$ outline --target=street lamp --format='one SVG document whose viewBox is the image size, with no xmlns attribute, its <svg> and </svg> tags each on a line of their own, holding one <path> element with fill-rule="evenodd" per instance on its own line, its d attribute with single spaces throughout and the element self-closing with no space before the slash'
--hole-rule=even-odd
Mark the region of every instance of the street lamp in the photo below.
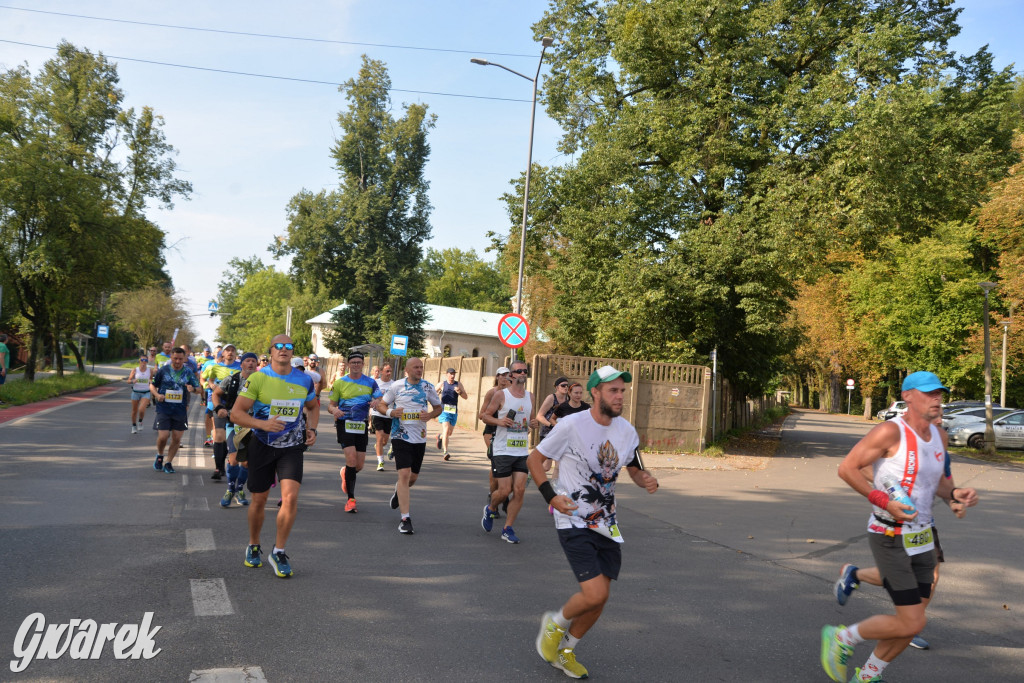
<svg viewBox="0 0 1024 683">
<path fill-rule="evenodd" d="M 987 282 L 982 282 L 978 285 L 984 290 L 984 313 L 983 324 L 984 336 L 985 390 L 986 425 L 984 438 L 986 454 L 993 455 L 995 451 L 995 443 L 993 425 L 992 394 L 991 361 L 989 327 L 989 292 L 996 287 L 997 283 Z"/>
<path fill-rule="evenodd" d="M 533 86 L 528 153 L 528 161 L 526 171 L 520 249 L 516 313 L 522 316 L 522 299 L 524 272 L 525 248 L 528 208 L 532 162 L 532 153 L 538 80 L 544 56 L 545 50 L 553 44 L 553 37 L 542 37 L 542 49 L 538 63 L 536 75 L 532 79 L 525 75 L 503 65 L 476 58 L 470 59 L 472 63 L 484 66 L 495 66 L 510 72 L 532 82 Z"/>
</svg>

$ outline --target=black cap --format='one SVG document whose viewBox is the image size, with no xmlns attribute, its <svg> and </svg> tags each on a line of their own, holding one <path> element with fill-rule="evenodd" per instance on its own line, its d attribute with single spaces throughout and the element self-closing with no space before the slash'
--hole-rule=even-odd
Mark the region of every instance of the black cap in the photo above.
<svg viewBox="0 0 1024 683">
<path fill-rule="evenodd" d="M 356 351 L 348 353 L 347 360 L 352 360 L 353 358 L 366 359 L 363 353 Z"/>
<path fill-rule="evenodd" d="M 564 377 L 559 377 L 554 381 L 554 385 L 556 386 L 563 383 L 568 383 L 568 378 L 563 376 Z"/>
</svg>

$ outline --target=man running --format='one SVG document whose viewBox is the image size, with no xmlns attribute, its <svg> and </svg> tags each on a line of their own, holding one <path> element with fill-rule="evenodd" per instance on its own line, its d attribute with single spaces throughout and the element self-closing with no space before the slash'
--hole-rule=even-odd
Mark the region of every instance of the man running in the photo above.
<svg viewBox="0 0 1024 683">
<path fill-rule="evenodd" d="M 150 382 L 150 390 L 154 399 L 158 432 L 157 443 L 157 454 L 153 465 L 155 470 L 170 474 L 175 472 L 172 462 L 179 448 L 183 432 L 187 429 L 188 399 L 188 392 L 199 394 L 200 390 L 199 382 L 194 374 L 185 364 L 185 351 L 179 347 L 171 350 L 169 362 L 157 371 Z M 164 453 L 166 446 L 167 455 L 165 460 Z"/>
<path fill-rule="evenodd" d="M 230 413 L 231 422 L 236 426 L 253 428 L 254 437 L 249 441 L 248 452 L 249 477 L 247 486 L 253 495 L 248 514 L 249 538 L 244 564 L 248 567 L 262 567 L 260 536 L 269 489 L 277 476 L 283 503 L 277 514 L 276 543 L 268 558 L 278 577 L 289 578 L 293 573 L 285 546 L 296 516 L 297 499 L 302 479 L 304 450 L 316 443 L 319 414 L 310 378 L 302 371 L 291 367 L 294 346 L 289 336 L 281 334 L 274 337 L 269 351 L 272 364 L 251 375 L 245 383 Z"/>
<path fill-rule="evenodd" d="M 131 415 L 131 434 L 138 434 L 139 426 L 142 422 L 151 397 L 149 386 L 153 371 L 149 365 L 148 356 L 141 355 L 137 366 L 132 369 L 127 380 L 132 386 L 131 399 L 132 410 Z"/>
<path fill-rule="evenodd" d="M 213 393 L 217 386 L 240 370 L 240 363 L 235 361 L 236 347 L 232 344 L 227 344 L 222 349 L 219 361 L 205 364 L 201 374 L 201 379 L 205 385 L 207 394 L 206 417 L 213 422 L 212 445 L 215 464 L 215 469 L 210 478 L 215 481 L 221 480 L 224 475 L 225 462 L 228 450 L 226 434 L 227 414 L 220 417 L 216 415 L 214 408 Z"/>
<path fill-rule="evenodd" d="M 155 359 L 157 367 L 161 367 L 169 362 L 173 345 L 171 341 L 162 341 L 162 349 L 160 353 L 156 354 Z"/>
<path fill-rule="evenodd" d="M 419 357 L 412 357 L 406 362 L 404 378 L 393 383 L 377 403 L 377 410 L 392 418 L 391 438 L 398 478 L 394 492 L 390 500 L 390 509 L 400 509 L 399 533 L 414 534 L 410 513 L 410 489 L 417 481 L 425 453 L 426 439 L 426 422 L 441 413 L 441 403 L 432 384 L 422 379 L 423 363 Z"/>
<path fill-rule="evenodd" d="M 318 358 L 314 355 L 310 355 L 308 358 L 308 364 L 305 370 L 306 374 L 310 377 L 314 384 L 314 390 L 317 396 L 318 400 L 323 389 L 324 380 L 321 374 L 318 370 Z"/>
<path fill-rule="evenodd" d="M 853 681 L 880 681 L 884 670 L 926 625 L 925 610 L 930 599 L 936 559 L 931 500 L 936 495 L 946 501 L 961 502 L 969 506 L 977 503 L 977 492 L 972 488 L 953 488 L 951 480 L 943 477 L 943 460 L 947 445 L 945 432 L 931 424 L 941 413 L 942 393 L 948 390 L 934 373 L 921 371 L 908 375 L 902 385 L 902 398 L 907 404 L 907 412 L 901 417 L 878 425 L 856 444 L 839 466 L 839 476 L 852 488 L 870 501 L 874 507 L 868 522 L 868 541 L 884 586 L 895 605 L 896 615 L 876 615 L 849 627 L 824 626 L 821 633 L 821 664 L 832 680 L 845 683 L 848 663 L 856 645 L 867 640 L 877 640 L 877 646 L 863 667 L 855 671 Z M 891 479 L 911 498 L 912 506 L 891 499 L 882 482 Z M 873 480 L 868 482 L 860 470 L 869 466 L 873 469 Z"/>
<path fill-rule="evenodd" d="M 644 469 L 638 454 L 639 437 L 634 427 L 622 415 L 626 383 L 633 381 L 631 373 L 604 366 L 591 373 L 587 386 L 593 398 L 593 408 L 561 418 L 544 440 L 528 456 L 529 469 L 545 500 L 553 509 L 558 537 L 580 589 L 559 610 L 544 613 L 535 646 L 542 659 L 572 678 L 587 678 L 588 670 L 576 660 L 574 651 L 578 642 L 598 620 L 608 599 L 611 581 L 617 579 L 621 564 L 621 545 L 623 538 L 616 519 L 615 486 L 621 468 L 625 466 L 633 482 L 653 494 L 658 488 L 658 481 Z M 558 477 L 554 487 L 547 479 L 543 466 L 546 458 L 558 461 Z"/>
<path fill-rule="evenodd" d="M 236 456 L 236 450 L 232 433 L 234 426 L 229 420 L 231 411 L 244 383 L 257 370 L 257 355 L 250 352 L 242 355 L 239 362 L 240 370 L 223 380 L 214 388 L 212 398 L 215 428 L 224 431 L 226 439 L 224 443 L 227 460 L 226 471 L 228 483 L 226 493 L 222 496 L 221 507 L 229 507 L 233 498 L 243 506 L 250 505 L 243 487 L 248 480 L 248 470 L 246 465 L 240 465 Z M 215 445 L 215 454 L 219 446 Z"/>
<path fill-rule="evenodd" d="M 512 526 L 523 504 L 528 469 L 527 465 L 529 429 L 534 428 L 539 424 L 533 414 L 533 395 L 525 389 L 528 370 L 525 361 L 516 360 L 511 365 L 512 385 L 503 390 L 495 392 L 481 415 L 482 422 L 496 426 L 492 444 L 493 457 L 491 463 L 492 472 L 497 484 L 497 488 L 483 511 L 481 526 L 489 533 L 493 527 L 494 511 L 513 492 L 513 497 L 508 506 L 506 523 L 502 530 L 502 539 L 515 545 L 520 542 Z"/>
<path fill-rule="evenodd" d="M 357 474 L 364 466 L 368 436 L 367 423 L 371 402 L 383 395 L 375 380 L 362 374 L 364 355 L 359 352 L 350 352 L 347 359 L 348 374 L 335 381 L 330 394 L 328 411 L 335 419 L 338 444 L 342 446 L 346 463 L 340 468 L 341 488 L 347 497 L 344 512 L 357 513 L 355 490 Z"/>
<path fill-rule="evenodd" d="M 378 411 L 375 405 L 370 409 L 370 427 L 375 439 L 375 452 L 377 459 L 377 471 L 385 470 L 384 461 L 384 448 L 388 445 L 392 424 L 392 419 Z M 378 369 L 380 379 L 374 378 L 383 396 L 393 383 L 392 370 L 391 365 L 385 365 L 382 369 Z"/>
<path fill-rule="evenodd" d="M 489 489 L 488 500 L 488 506 L 490 506 L 490 498 L 498 487 L 491 468 L 493 437 L 497 428 L 494 424 L 486 424 L 483 433 L 483 439 L 486 446 L 486 454 L 488 461 Z M 502 391 L 511 385 L 510 370 L 503 366 L 497 369 L 496 374 L 492 388 L 488 390 L 480 404 L 486 407 L 495 393 Z M 492 518 L 498 518 L 497 507 L 491 510 Z M 508 503 L 507 498 L 503 503 L 506 513 Z M 491 417 L 497 417 L 496 411 Z"/>
<path fill-rule="evenodd" d="M 458 406 L 458 398 L 468 399 L 468 395 L 461 382 L 457 381 L 455 368 L 447 368 L 446 373 L 446 379 L 437 385 L 436 390 L 441 399 L 442 405 L 442 412 L 438 420 L 442 430 L 437 439 L 437 449 L 443 449 L 443 459 L 449 461 L 450 457 L 448 446 L 450 437 L 457 422 Z"/>
</svg>

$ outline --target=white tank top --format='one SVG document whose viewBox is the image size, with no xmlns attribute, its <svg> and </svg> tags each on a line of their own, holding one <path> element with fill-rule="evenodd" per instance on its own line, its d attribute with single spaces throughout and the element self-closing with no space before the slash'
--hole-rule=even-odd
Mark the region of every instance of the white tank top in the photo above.
<svg viewBox="0 0 1024 683">
<path fill-rule="evenodd" d="M 901 417 L 894 420 L 900 430 L 900 445 L 893 457 L 877 459 L 873 466 L 874 488 L 882 490 L 881 480 L 888 474 L 900 481 L 918 510 L 918 515 L 914 521 L 915 526 L 932 524 L 932 503 L 939 483 L 944 472 L 944 450 L 941 437 L 936 427 L 930 424 L 930 439 L 926 443 Z M 868 532 L 885 533 L 893 527 L 880 524 L 874 515 L 890 521 L 895 521 L 886 511 L 873 505 L 873 516 L 869 519 Z M 899 535 L 901 531 L 898 525 L 894 532 Z"/>
<path fill-rule="evenodd" d="M 498 413 L 499 418 L 507 416 L 510 410 L 515 410 L 515 426 L 511 428 L 501 426 L 497 427 L 492 443 L 494 455 L 524 457 L 528 455 L 529 422 L 532 415 L 532 396 L 528 390 L 523 398 L 515 397 L 507 387 L 503 390 L 504 402 Z"/>
<path fill-rule="evenodd" d="M 152 370 L 148 365 L 146 371 L 141 371 L 137 366 L 135 369 L 135 378 L 133 384 L 133 390 L 139 392 L 149 392 L 149 385 L 152 375 Z"/>
</svg>

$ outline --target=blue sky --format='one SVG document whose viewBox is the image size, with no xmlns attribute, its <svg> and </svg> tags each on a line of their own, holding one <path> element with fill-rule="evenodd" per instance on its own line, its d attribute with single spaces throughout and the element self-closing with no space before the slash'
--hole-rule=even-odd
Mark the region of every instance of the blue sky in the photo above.
<svg viewBox="0 0 1024 683">
<path fill-rule="evenodd" d="M 466 51 L 448 52 L 375 47 L 203 32 L 0 9 L 0 39 L 53 47 L 61 40 L 112 56 L 339 83 L 355 76 L 363 53 L 387 63 L 394 88 L 525 100 L 521 102 L 392 92 L 395 113 L 404 102 L 423 101 L 439 119 L 429 138 L 432 151 L 426 174 L 431 185 L 433 238 L 428 246 L 474 248 L 482 255 L 488 230 L 507 231 L 510 223 L 499 197 L 526 166 L 531 83 L 499 69 L 472 65 L 469 57 L 478 56 L 533 75 L 540 50 L 529 27 L 541 17 L 548 3 L 535 0 L 509 2 L 395 1 L 377 3 L 333 0 L 144 3 L 115 0 L 0 0 L 2 6 L 134 21 L 333 40 Z M 168 234 L 168 269 L 179 292 L 189 299 L 191 312 L 204 312 L 230 257 L 258 255 L 271 264 L 266 246 L 285 229 L 287 201 L 302 188 L 316 191 L 338 183 L 328 152 L 338 132 L 336 116 L 347 104 L 335 86 L 241 76 L 117 60 L 127 106 L 152 106 L 164 119 L 168 141 L 178 149 L 179 175 L 193 183 L 193 200 L 178 202 L 174 211 L 151 211 L 151 216 Z M 968 53 L 988 43 L 998 66 L 1024 62 L 1019 34 L 1024 8 L 1018 0 L 972 0 L 960 3 L 962 31 L 953 48 Z M 539 108 L 533 158 L 538 163 L 554 165 L 568 161 L 557 152 L 558 127 Z M 35 72 L 52 51 L 0 42 L 0 68 L 26 63 Z M 195 319 L 198 333 L 212 340 L 217 321 L 201 315 Z"/>
</svg>

